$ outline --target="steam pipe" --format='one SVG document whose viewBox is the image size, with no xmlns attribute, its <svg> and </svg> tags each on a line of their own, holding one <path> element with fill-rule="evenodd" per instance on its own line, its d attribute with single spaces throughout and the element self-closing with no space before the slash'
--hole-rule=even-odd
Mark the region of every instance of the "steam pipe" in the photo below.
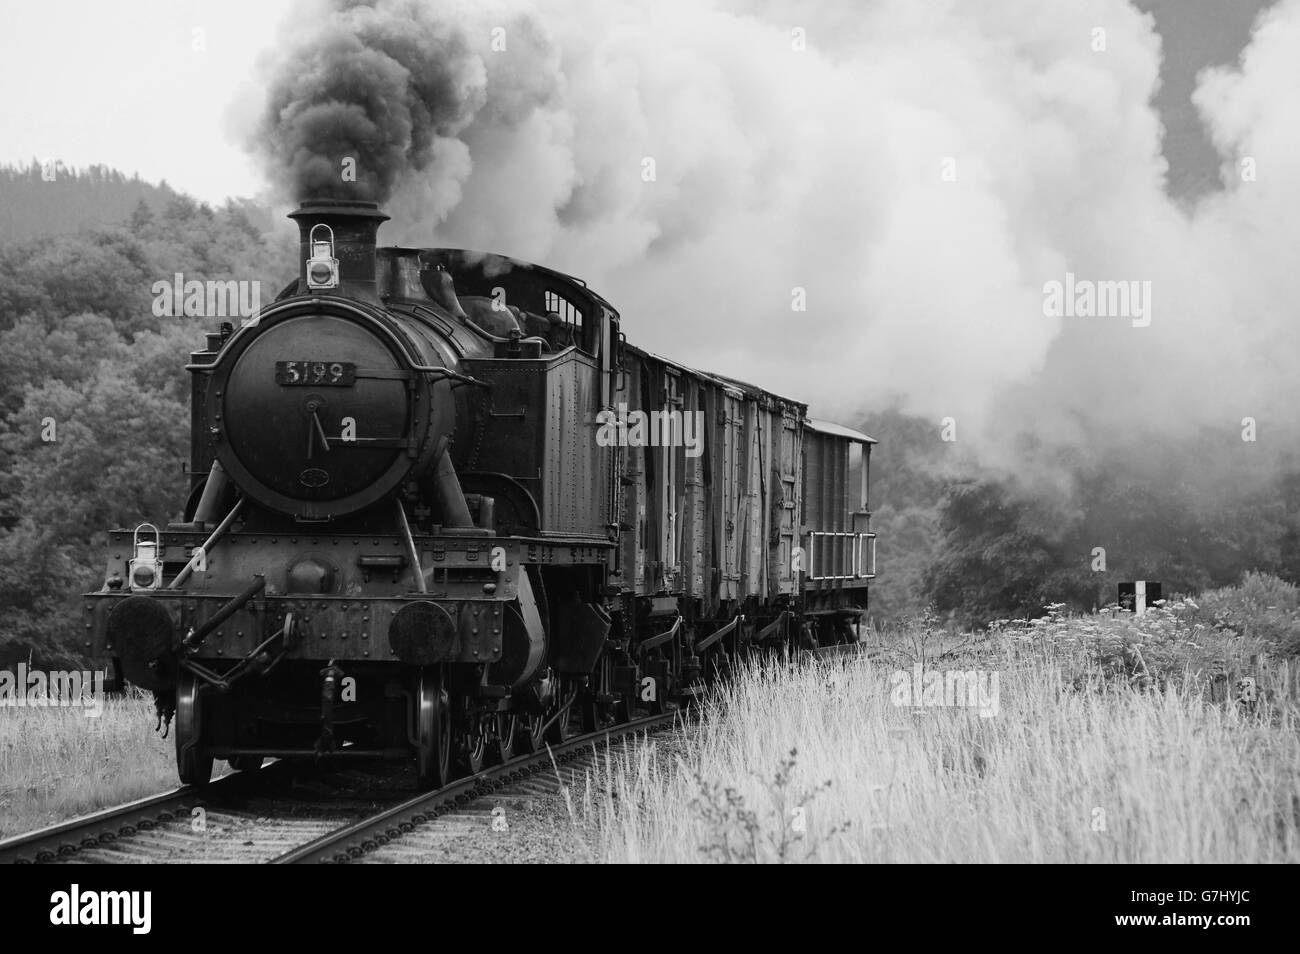
<svg viewBox="0 0 1300 954">
<path fill-rule="evenodd" d="M 206 555 L 219 538 L 225 533 L 242 510 L 247 498 L 241 497 L 237 501 L 232 509 L 181 571 L 170 585 L 169 589 L 177 589 L 187 580 L 201 559 L 206 559 Z"/>
<path fill-rule="evenodd" d="M 504 337 L 495 335 L 483 328 L 467 317 L 464 320 L 464 324 L 472 330 L 481 335 L 493 343 L 508 343 L 512 340 L 508 337 Z M 549 346 L 549 343 L 544 338 L 537 336 L 532 336 L 519 339 L 520 343 L 529 342 L 538 342 L 545 346 Z"/>
<path fill-rule="evenodd" d="M 412 564 L 418 592 L 424 594 L 428 592 L 421 565 L 418 551 L 415 544 L 403 503 L 400 497 L 395 499 L 400 525 L 403 532 L 403 537 L 407 550 L 407 555 Z"/>
<path fill-rule="evenodd" d="M 218 506 L 223 496 L 230 487 L 230 482 L 219 461 L 214 458 L 199 501 L 194 512 L 193 520 L 197 523 L 208 523 L 212 521 L 218 511 Z"/>
</svg>

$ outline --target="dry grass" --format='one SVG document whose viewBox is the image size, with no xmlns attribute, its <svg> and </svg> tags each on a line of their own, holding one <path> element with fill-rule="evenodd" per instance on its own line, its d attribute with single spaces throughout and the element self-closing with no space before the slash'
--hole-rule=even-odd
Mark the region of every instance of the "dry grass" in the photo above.
<svg viewBox="0 0 1300 954">
<path fill-rule="evenodd" d="M 12 836 L 104 808 L 174 788 L 177 783 L 173 741 L 153 733 L 153 707 L 149 695 L 137 693 L 106 698 L 100 718 L 88 718 L 80 708 L 0 708 L 0 838 Z"/>
<path fill-rule="evenodd" d="M 615 862 L 784 861 L 869 862 L 1300 862 L 1300 707 L 1283 668 L 1259 677 L 1266 690 L 1253 712 L 1234 701 L 1212 702 L 1210 669 L 1129 673 L 1116 665 L 1108 641 L 1141 649 L 1140 641 L 1124 641 L 1133 621 L 1057 616 L 1042 624 L 1004 631 L 976 646 L 949 639 L 921 654 L 928 670 L 991 668 L 999 673 L 999 714 L 985 719 L 969 708 L 910 707 L 891 703 L 891 674 L 911 666 L 906 649 L 872 657 L 861 655 L 799 667 L 752 667 L 708 702 L 703 724 L 665 758 L 642 750 L 633 760 L 614 752 L 574 803 L 573 816 L 595 860 Z"/>
</svg>

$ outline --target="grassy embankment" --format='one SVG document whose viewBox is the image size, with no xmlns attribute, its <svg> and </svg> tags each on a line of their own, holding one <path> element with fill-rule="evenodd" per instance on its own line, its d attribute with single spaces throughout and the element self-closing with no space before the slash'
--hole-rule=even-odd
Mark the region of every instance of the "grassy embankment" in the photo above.
<svg viewBox="0 0 1300 954">
<path fill-rule="evenodd" d="M 1033 623 L 1003 623 L 981 638 L 961 637 L 922 620 L 879 638 L 873 653 L 796 667 L 754 667 L 714 695 L 700 730 L 656 758 L 645 750 L 633 761 L 613 750 L 571 803 L 575 828 L 594 860 L 636 862 L 748 861 L 909 862 L 1300 862 L 1300 701 L 1297 694 L 1300 604 L 1295 590 L 1268 579 L 1248 578 L 1244 586 L 1169 605 L 1137 620 L 1127 614 L 1068 617 L 1058 611 Z M 902 693 L 916 664 L 943 674 L 976 671 L 987 693 L 998 676 L 996 714 L 981 716 L 977 706 L 910 705 Z M 1256 679 L 1256 700 L 1241 678 Z"/>
<path fill-rule="evenodd" d="M 177 785 L 173 742 L 153 733 L 154 718 L 151 696 L 137 692 L 105 699 L 102 714 L 97 718 L 88 717 L 85 709 L 53 707 L 0 707 L 0 838 L 8 837 L 107 807 L 165 791 Z"/>
</svg>

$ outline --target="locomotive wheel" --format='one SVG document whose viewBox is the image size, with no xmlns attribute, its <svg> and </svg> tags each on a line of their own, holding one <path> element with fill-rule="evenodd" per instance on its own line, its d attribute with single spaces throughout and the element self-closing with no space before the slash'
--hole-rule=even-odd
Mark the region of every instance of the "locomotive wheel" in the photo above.
<svg viewBox="0 0 1300 954">
<path fill-rule="evenodd" d="M 210 781 L 214 763 L 213 753 L 202 744 L 202 728 L 201 724 L 202 702 L 201 685 L 194 675 L 182 671 L 176 693 L 175 740 L 178 775 L 182 784 L 203 787 Z"/>
<path fill-rule="evenodd" d="M 600 704 L 593 693 L 584 696 L 580 703 L 582 732 L 587 733 L 593 732 L 608 724 L 620 725 L 631 721 L 631 705 L 629 700 L 623 698 Z"/>
<path fill-rule="evenodd" d="M 515 717 L 514 746 L 514 754 L 519 755 L 526 755 L 533 754 L 541 750 L 545 743 L 542 730 L 548 716 L 541 714 L 522 714 Z"/>
<path fill-rule="evenodd" d="M 595 698 L 595 692 L 593 690 L 584 692 L 578 703 L 581 708 L 581 732 L 590 733 L 596 731 L 600 723 L 600 710 Z"/>
<path fill-rule="evenodd" d="M 498 713 L 493 718 L 493 742 L 489 754 L 493 764 L 501 764 L 513 758 L 515 753 L 515 742 L 518 729 L 518 719 L 515 715 L 506 713 Z"/>
<path fill-rule="evenodd" d="M 453 730 L 455 734 L 456 764 L 457 777 L 467 777 L 476 774 L 482 770 L 487 752 L 490 717 L 478 717 L 469 712 L 469 700 L 459 696 L 454 706 Z"/>
<path fill-rule="evenodd" d="M 233 757 L 227 761 L 233 770 L 247 772 L 252 772 L 260 769 L 264 761 L 263 756 L 246 755 Z"/>
<path fill-rule="evenodd" d="M 451 763 L 452 744 L 451 723 L 447 695 L 443 688 L 441 672 L 433 667 L 425 667 L 419 673 L 416 699 L 418 732 L 417 759 L 417 783 L 421 789 L 437 789 L 451 781 Z"/>
<path fill-rule="evenodd" d="M 596 732 L 604 723 L 608 722 L 609 706 L 598 701 L 602 695 L 608 698 L 610 661 L 606 658 L 602 658 L 591 675 L 586 686 L 578 690 L 582 733 Z"/>
<path fill-rule="evenodd" d="M 557 698 L 557 705 L 546 713 L 545 720 L 549 720 L 567 703 L 573 701 L 554 722 L 547 727 L 544 734 L 544 741 L 553 744 L 557 744 L 564 741 L 567 736 L 576 699 L 579 689 L 575 688 L 569 692 L 565 698 Z"/>
</svg>

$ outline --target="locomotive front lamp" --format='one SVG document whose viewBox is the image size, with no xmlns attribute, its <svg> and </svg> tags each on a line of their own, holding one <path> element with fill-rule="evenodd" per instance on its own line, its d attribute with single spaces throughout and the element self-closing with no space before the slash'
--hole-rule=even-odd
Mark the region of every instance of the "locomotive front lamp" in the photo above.
<svg viewBox="0 0 1300 954">
<path fill-rule="evenodd" d="M 158 589 L 161 584 L 163 572 L 160 556 L 160 537 L 158 529 L 152 524 L 145 523 L 138 526 L 135 530 L 133 540 L 133 558 L 129 563 L 128 574 L 131 590 L 149 590 Z M 153 531 L 153 540 L 141 540 L 141 534 L 146 528 Z"/>
<path fill-rule="evenodd" d="M 308 288 L 313 290 L 330 289 L 337 287 L 339 283 L 339 263 L 334 254 L 334 237 L 331 227 L 319 222 L 309 232 L 309 244 L 311 248 L 311 254 L 306 263 L 306 279 Z M 327 237 L 318 237 L 318 231 Z"/>
</svg>

